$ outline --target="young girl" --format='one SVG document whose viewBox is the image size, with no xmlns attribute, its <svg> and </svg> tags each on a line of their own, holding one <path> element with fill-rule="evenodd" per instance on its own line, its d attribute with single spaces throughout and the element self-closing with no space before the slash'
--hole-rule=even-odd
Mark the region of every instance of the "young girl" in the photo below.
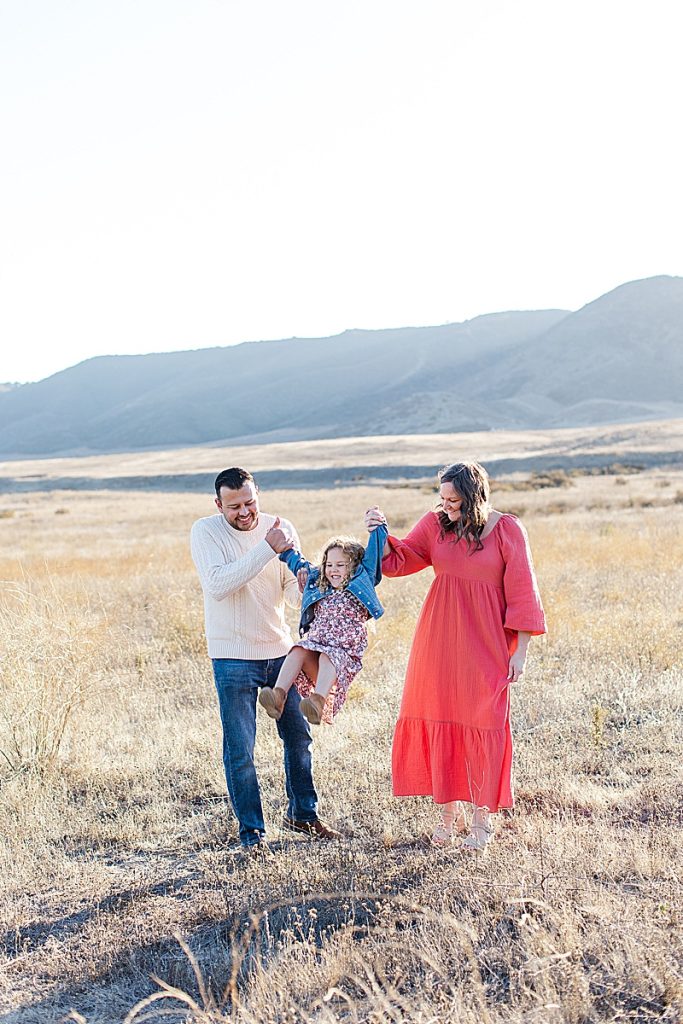
<svg viewBox="0 0 683 1024">
<path fill-rule="evenodd" d="M 300 706 L 301 712 L 311 724 L 330 723 L 344 703 L 351 683 L 362 667 L 362 656 L 367 646 L 367 620 L 371 617 L 378 619 L 384 612 L 374 589 L 381 579 L 381 558 L 388 531 L 383 524 L 371 531 L 367 548 L 349 538 L 334 538 L 326 544 L 319 568 L 313 565 L 293 548 L 279 555 L 295 575 L 303 568 L 308 574 L 302 597 L 302 613 L 299 628 L 301 639 L 290 651 L 283 664 L 274 688 L 262 687 L 258 700 L 271 718 L 280 719 L 289 689 L 294 684 L 303 697 Z"/>
</svg>

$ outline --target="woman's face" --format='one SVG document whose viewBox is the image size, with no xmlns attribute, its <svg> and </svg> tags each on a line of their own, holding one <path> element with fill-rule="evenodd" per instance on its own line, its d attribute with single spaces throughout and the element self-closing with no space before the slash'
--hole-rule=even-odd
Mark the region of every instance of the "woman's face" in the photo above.
<svg viewBox="0 0 683 1024">
<path fill-rule="evenodd" d="M 440 495 L 442 507 L 445 513 L 452 522 L 457 521 L 461 515 L 461 509 L 463 501 L 462 497 L 450 481 L 441 484 L 440 489 Z"/>
</svg>

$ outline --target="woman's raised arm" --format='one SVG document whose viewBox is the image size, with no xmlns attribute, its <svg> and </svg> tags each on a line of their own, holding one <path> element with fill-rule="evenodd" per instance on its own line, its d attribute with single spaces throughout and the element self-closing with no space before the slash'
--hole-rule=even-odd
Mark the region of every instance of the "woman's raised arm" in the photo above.
<svg viewBox="0 0 683 1024">
<path fill-rule="evenodd" d="M 433 513 L 429 512 L 415 525 L 405 538 L 401 539 L 389 534 L 385 548 L 385 553 L 382 564 L 382 573 L 389 577 L 394 577 L 410 575 L 426 568 L 432 564 L 431 548 L 435 533 L 436 519 Z"/>
</svg>

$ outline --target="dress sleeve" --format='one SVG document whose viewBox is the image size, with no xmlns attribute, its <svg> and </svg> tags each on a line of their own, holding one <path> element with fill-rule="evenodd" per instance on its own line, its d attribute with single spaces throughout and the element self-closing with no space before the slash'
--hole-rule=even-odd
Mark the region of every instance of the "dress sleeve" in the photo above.
<svg viewBox="0 0 683 1024">
<path fill-rule="evenodd" d="M 504 627 L 512 631 L 527 632 L 533 635 L 540 635 L 546 632 L 546 621 L 538 588 L 526 530 L 515 516 L 505 515 L 500 525 L 500 538 L 501 550 L 505 566 L 503 580 L 506 609 Z"/>
<path fill-rule="evenodd" d="M 398 577 L 412 574 L 432 565 L 431 548 L 434 532 L 435 513 L 429 512 L 417 523 L 403 541 L 391 535 L 386 538 L 391 551 L 382 559 L 382 573 L 388 577 Z"/>
</svg>

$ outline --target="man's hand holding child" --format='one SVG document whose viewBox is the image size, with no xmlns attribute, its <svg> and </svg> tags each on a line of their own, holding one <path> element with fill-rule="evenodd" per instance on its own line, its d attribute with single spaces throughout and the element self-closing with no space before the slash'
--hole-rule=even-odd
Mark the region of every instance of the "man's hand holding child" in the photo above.
<svg viewBox="0 0 683 1024">
<path fill-rule="evenodd" d="M 265 535 L 265 539 L 277 555 L 294 547 L 293 539 L 289 532 L 285 530 L 281 527 L 281 518 L 277 516 L 274 523 Z"/>
</svg>

